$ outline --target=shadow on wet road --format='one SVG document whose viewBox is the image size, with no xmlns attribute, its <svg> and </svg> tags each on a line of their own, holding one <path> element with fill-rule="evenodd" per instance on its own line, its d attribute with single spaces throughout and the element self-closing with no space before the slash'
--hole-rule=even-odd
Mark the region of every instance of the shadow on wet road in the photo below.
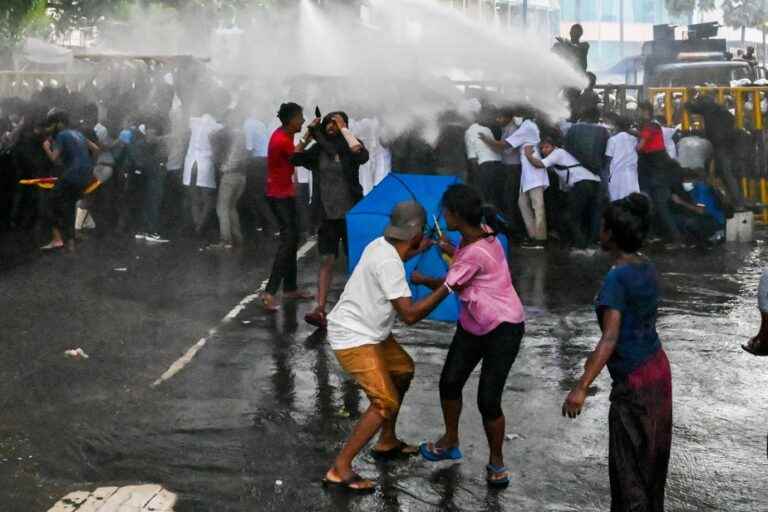
<svg viewBox="0 0 768 512">
<path fill-rule="evenodd" d="M 560 252 L 512 251 L 513 278 L 528 311 L 527 334 L 507 384 L 504 402 L 509 437 L 504 450 L 514 479 L 506 492 L 489 491 L 484 482 L 487 447 L 474 403 L 478 375 L 469 380 L 461 426 L 463 462 L 432 464 L 416 459 L 383 465 L 364 453 L 356 463 L 362 474 L 380 478 L 380 490 L 373 496 L 355 497 L 323 489 L 319 480 L 367 401 L 340 370 L 323 337 L 301 321 L 311 304 L 288 304 L 275 316 L 264 315 L 253 305 L 220 329 L 186 369 L 154 390 L 148 384 L 265 277 L 271 244 L 231 257 L 200 255 L 193 245 L 149 251 L 135 246 L 96 247 L 75 259 L 38 260 L 0 275 L 3 294 L 3 341 L 0 352 L 0 487 L 11 510 L 43 510 L 68 490 L 108 483 L 157 482 L 180 494 L 179 511 L 331 510 L 336 511 L 500 511 L 505 510 L 600 511 L 609 509 L 607 416 L 610 381 L 606 372 L 595 382 L 585 412 L 574 422 L 561 418 L 560 405 L 599 335 L 591 303 L 609 263 L 605 258 L 576 258 Z M 745 354 L 739 347 L 758 327 L 755 293 L 767 247 L 760 245 L 653 254 L 662 278 L 663 296 L 658 328 L 673 366 L 675 425 L 667 498 L 670 511 L 709 510 L 766 511 L 766 403 L 768 388 L 766 362 Z M 426 322 L 414 328 L 398 327 L 396 334 L 416 361 L 417 372 L 401 414 L 399 436 L 411 442 L 437 438 L 442 427 L 437 385 L 453 326 Z M 81 346 L 93 356 L 87 361 L 69 361 L 61 353 L 72 346 Z M 313 282 L 317 262 L 311 257 L 300 266 L 305 284 Z"/>
</svg>

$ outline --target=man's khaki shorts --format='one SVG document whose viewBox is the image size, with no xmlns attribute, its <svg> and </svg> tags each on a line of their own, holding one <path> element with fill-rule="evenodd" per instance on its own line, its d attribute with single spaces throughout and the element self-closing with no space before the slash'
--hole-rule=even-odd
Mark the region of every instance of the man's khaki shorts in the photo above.
<svg viewBox="0 0 768 512">
<path fill-rule="evenodd" d="M 334 351 L 336 356 L 343 369 L 352 376 L 364 391 L 372 406 L 377 409 L 384 418 L 389 418 L 399 410 L 401 397 L 393 379 L 402 378 L 410 378 L 414 372 L 414 364 L 412 359 L 391 335 L 387 340 L 381 343 L 365 345 L 348 349 Z"/>
</svg>

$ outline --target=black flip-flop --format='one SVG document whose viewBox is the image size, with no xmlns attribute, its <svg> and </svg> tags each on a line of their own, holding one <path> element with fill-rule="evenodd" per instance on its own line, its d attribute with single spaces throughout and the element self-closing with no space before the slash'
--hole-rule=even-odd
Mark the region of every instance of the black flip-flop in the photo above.
<svg viewBox="0 0 768 512">
<path fill-rule="evenodd" d="M 306 323 L 315 327 L 319 329 L 327 329 L 327 320 L 325 314 L 316 314 L 313 312 L 305 315 L 304 319 Z"/>
<path fill-rule="evenodd" d="M 752 346 L 752 342 L 745 345 L 741 345 L 741 348 L 747 352 L 755 356 L 761 357 L 768 356 L 768 349 L 759 350 L 755 350 Z M 759 346 L 759 342 L 754 344 Z"/>
<path fill-rule="evenodd" d="M 399 445 L 388 450 L 382 451 L 378 451 L 373 449 L 369 450 L 372 457 L 378 460 L 391 460 L 409 458 L 419 454 L 418 448 L 401 441 Z M 405 448 L 413 448 L 415 452 L 406 452 Z"/>
<path fill-rule="evenodd" d="M 361 488 L 352 486 L 353 484 L 366 481 L 366 480 L 356 473 L 349 478 L 337 482 L 330 480 L 326 476 L 322 481 L 325 487 L 338 489 L 356 493 L 365 494 L 375 493 L 376 489 L 376 486 Z"/>
</svg>

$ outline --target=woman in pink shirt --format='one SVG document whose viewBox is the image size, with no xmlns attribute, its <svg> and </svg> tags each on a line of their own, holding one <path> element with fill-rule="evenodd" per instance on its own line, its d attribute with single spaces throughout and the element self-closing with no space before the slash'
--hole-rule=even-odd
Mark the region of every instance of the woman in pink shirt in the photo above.
<svg viewBox="0 0 768 512">
<path fill-rule="evenodd" d="M 517 355 L 524 332 L 524 309 L 512 283 L 505 251 L 489 225 L 495 225 L 495 213 L 485 212 L 479 192 L 466 185 L 453 185 L 444 193 L 441 204 L 448 229 L 461 232 L 462 238 L 460 246 L 456 251 L 445 239 L 439 243 L 444 252 L 453 253 L 453 261 L 445 278 L 441 280 L 426 277 L 417 273 L 412 278 L 412 282 L 436 288 L 442 286 L 452 293 L 457 293 L 461 304 L 459 322 L 442 371 L 439 388 L 446 430 L 444 435 L 436 442 L 423 444 L 420 448 L 421 455 L 429 461 L 452 460 L 460 459 L 458 428 L 462 404 L 462 391 L 470 375 L 477 365 L 482 362 L 477 401 L 490 447 L 489 463 L 486 468 L 488 485 L 502 487 L 509 484 L 510 474 L 504 464 L 502 448 L 505 434 L 505 419 L 501 406 L 501 399 L 507 377 Z"/>
</svg>

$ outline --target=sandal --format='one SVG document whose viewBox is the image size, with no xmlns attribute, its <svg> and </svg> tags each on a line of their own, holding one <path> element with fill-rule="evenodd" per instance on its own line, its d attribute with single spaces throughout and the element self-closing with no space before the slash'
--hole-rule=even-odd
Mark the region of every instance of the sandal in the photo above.
<svg viewBox="0 0 768 512">
<path fill-rule="evenodd" d="M 747 344 L 741 346 L 743 350 L 753 355 L 758 356 L 768 356 L 768 342 L 765 342 L 757 336 L 750 340 Z"/>
<path fill-rule="evenodd" d="M 53 251 L 62 249 L 66 246 L 65 245 L 63 241 L 52 241 L 40 248 L 43 251 Z"/>
<path fill-rule="evenodd" d="M 338 481 L 334 481 L 327 478 L 327 476 L 323 478 L 322 483 L 326 487 L 341 489 L 346 491 L 364 494 L 373 493 L 376 489 L 375 482 L 363 478 L 354 472 L 349 478 Z M 355 486 L 355 484 L 362 484 L 364 483 L 370 483 L 370 486 Z"/>
<path fill-rule="evenodd" d="M 435 462 L 446 460 L 458 460 L 462 459 L 463 455 L 458 447 L 452 447 L 447 449 L 439 448 L 433 443 L 424 443 L 419 446 L 419 451 L 422 457 L 428 461 Z"/>
<path fill-rule="evenodd" d="M 420 449 L 417 447 L 409 445 L 407 443 L 400 441 L 399 445 L 391 449 L 382 451 L 373 449 L 369 450 L 372 457 L 378 460 L 392 460 L 408 458 L 416 455 L 420 453 Z"/>
<path fill-rule="evenodd" d="M 504 466 L 496 466 L 490 463 L 486 466 L 487 476 L 486 480 L 489 486 L 499 488 L 504 488 L 509 485 L 511 478 L 509 470 Z"/>
<path fill-rule="evenodd" d="M 316 310 L 304 316 L 305 322 L 311 325 L 320 329 L 327 329 L 327 321 L 325 312 L 320 310 Z"/>
</svg>

